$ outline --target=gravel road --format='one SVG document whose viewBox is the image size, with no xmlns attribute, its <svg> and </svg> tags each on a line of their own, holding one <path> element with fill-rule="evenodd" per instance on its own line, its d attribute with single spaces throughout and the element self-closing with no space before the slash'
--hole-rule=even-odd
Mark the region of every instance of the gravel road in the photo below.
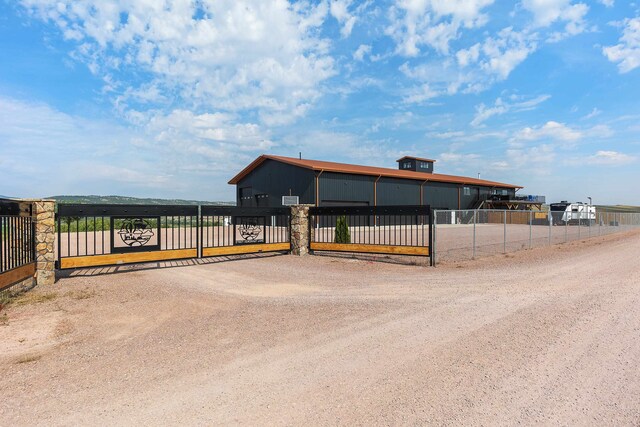
<svg viewBox="0 0 640 427">
<path fill-rule="evenodd" d="M 188 425 L 387 425 L 410 424 L 463 425 L 638 425 L 640 421 L 640 232 L 631 232 L 433 268 L 326 256 L 273 256 L 168 268 L 121 268 L 119 273 L 98 275 L 78 271 L 62 279 L 53 287 L 32 292 L 0 312 L 0 425 L 93 425 L 97 424 Z"/>
</svg>

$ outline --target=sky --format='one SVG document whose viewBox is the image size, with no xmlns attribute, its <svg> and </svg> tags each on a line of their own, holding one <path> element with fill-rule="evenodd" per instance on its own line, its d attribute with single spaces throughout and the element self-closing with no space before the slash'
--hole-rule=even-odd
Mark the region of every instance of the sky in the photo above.
<svg viewBox="0 0 640 427">
<path fill-rule="evenodd" d="M 313 1 L 259 0 L 0 0 L 0 194 L 22 197 L 40 197 L 65 194 L 89 194 L 233 201 L 235 188 L 226 182 L 262 153 L 394 168 L 405 154 L 436 159 L 435 172 L 481 178 L 524 186 L 521 194 L 547 195 L 548 202 L 593 200 L 595 204 L 640 204 L 640 3 L 617 0 L 404 0 L 370 1 L 342 0 Z"/>
</svg>

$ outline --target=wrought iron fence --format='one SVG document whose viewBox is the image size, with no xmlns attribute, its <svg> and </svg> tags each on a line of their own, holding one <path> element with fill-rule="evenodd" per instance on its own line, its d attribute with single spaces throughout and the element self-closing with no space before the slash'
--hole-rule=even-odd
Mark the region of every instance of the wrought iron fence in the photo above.
<svg viewBox="0 0 640 427">
<path fill-rule="evenodd" d="M 197 256 L 199 235 L 198 230 L 198 206 L 100 205 L 59 204 L 57 216 L 58 239 L 57 244 L 57 256 L 60 268 L 69 268 L 90 265 L 105 265 L 122 263 L 125 256 L 140 253 L 157 253 L 153 256 L 133 255 L 129 259 L 142 261 L 185 258 Z"/>
<path fill-rule="evenodd" d="M 311 250 L 317 251 L 321 250 L 332 251 L 397 254 L 406 255 L 429 256 L 431 244 L 430 206 L 377 206 L 375 207 L 314 207 L 310 208 Z"/>
<path fill-rule="evenodd" d="M 6 289 L 32 275 L 35 271 L 35 232 L 33 219 L 28 212 L 21 212 L 19 202 L 0 199 L 0 290 Z"/>
<path fill-rule="evenodd" d="M 640 227 L 640 213 L 588 212 L 576 212 L 568 214 L 564 211 L 556 212 L 518 211 L 500 210 L 452 210 L 450 211 L 434 211 L 434 257 L 436 261 L 450 261 L 471 259 L 493 254 L 513 252 L 530 248 L 561 243 L 614 233 L 628 231 Z"/>
<path fill-rule="evenodd" d="M 201 226 L 202 256 L 226 255 L 256 252 L 286 251 L 290 249 L 290 208 L 254 208 L 207 206 L 201 206 Z"/>
</svg>

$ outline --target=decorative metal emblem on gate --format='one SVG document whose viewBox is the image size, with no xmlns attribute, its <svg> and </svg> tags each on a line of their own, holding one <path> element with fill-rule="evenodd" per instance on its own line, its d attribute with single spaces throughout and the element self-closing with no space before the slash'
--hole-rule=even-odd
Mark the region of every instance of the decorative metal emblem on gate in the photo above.
<svg viewBox="0 0 640 427">
<path fill-rule="evenodd" d="M 236 230 L 238 234 L 236 237 L 236 244 L 264 243 L 264 235 L 265 217 L 236 217 Z"/>
<path fill-rule="evenodd" d="M 119 216 L 111 216 L 111 253 L 122 253 L 160 250 L 160 228 L 161 218 L 158 216 L 135 216 L 131 217 Z"/>
<path fill-rule="evenodd" d="M 155 234 L 149 221 L 142 218 L 129 218 L 124 220 L 118 233 L 123 242 L 130 247 L 136 247 L 145 246 Z"/>
</svg>

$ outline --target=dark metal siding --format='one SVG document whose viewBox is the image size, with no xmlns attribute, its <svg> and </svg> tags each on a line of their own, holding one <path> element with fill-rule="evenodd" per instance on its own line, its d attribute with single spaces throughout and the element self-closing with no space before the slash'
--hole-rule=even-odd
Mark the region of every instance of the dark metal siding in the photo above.
<svg viewBox="0 0 640 427">
<path fill-rule="evenodd" d="M 362 205 L 374 206 L 374 184 L 376 177 L 372 176 L 327 172 L 323 172 L 319 177 L 319 192 L 320 206 L 351 205 Z"/>
<path fill-rule="evenodd" d="M 458 184 L 431 182 L 426 182 L 423 187 L 423 204 L 431 205 L 432 208 L 437 209 L 458 209 L 458 189 L 462 186 Z"/>
<path fill-rule="evenodd" d="M 377 183 L 377 206 L 404 205 L 420 205 L 420 187 L 421 181 L 416 181 L 404 179 L 400 179 L 381 177 Z"/>
<path fill-rule="evenodd" d="M 315 182 L 314 171 L 268 159 L 245 177 L 237 185 L 237 206 L 256 206 L 281 207 L 282 195 L 290 195 L 299 196 L 300 203 L 307 204 L 315 204 Z M 252 196 L 249 200 L 241 200 L 240 193 Z M 267 195 L 267 197 L 256 197 L 260 195 Z"/>
<path fill-rule="evenodd" d="M 478 202 L 479 198 L 480 191 L 480 187 L 476 186 L 466 185 L 460 185 L 461 190 L 460 195 L 460 209 L 473 209 Z M 469 194 L 465 196 L 465 188 L 469 189 Z"/>
</svg>

